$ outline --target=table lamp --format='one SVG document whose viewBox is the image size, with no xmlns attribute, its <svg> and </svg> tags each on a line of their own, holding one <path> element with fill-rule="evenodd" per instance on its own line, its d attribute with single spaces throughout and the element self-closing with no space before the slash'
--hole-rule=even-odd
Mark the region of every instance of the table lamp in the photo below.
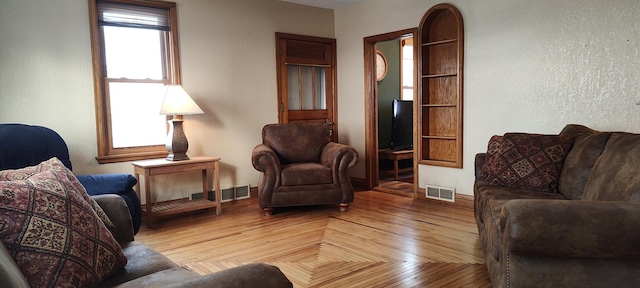
<svg viewBox="0 0 640 288">
<path fill-rule="evenodd" d="M 169 161 L 173 161 L 188 160 L 189 158 L 186 154 L 188 147 L 188 142 L 182 127 L 183 119 L 183 115 L 204 114 L 203 110 L 199 107 L 187 93 L 181 85 L 166 85 L 166 92 L 160 112 L 161 115 L 173 115 L 172 119 L 168 121 L 170 127 L 167 138 L 166 144 L 166 148 L 169 153 L 166 159 Z"/>
</svg>

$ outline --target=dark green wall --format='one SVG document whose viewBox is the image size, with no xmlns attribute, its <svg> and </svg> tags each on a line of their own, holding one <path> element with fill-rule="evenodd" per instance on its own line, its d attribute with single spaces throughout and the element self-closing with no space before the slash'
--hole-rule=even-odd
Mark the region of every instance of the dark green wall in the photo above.
<svg viewBox="0 0 640 288">
<path fill-rule="evenodd" d="M 376 48 L 384 54 L 387 60 L 388 66 L 388 70 L 386 76 L 383 80 L 378 82 L 378 138 L 379 148 L 389 148 L 391 141 L 392 103 L 394 99 L 400 99 L 400 40 L 392 40 L 390 41 L 380 42 L 376 44 Z"/>
</svg>

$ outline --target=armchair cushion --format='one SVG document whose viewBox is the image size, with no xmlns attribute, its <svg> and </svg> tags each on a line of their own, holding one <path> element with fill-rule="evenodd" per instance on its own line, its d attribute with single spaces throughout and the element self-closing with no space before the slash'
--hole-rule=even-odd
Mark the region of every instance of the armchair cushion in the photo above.
<svg viewBox="0 0 640 288">
<path fill-rule="evenodd" d="M 76 287 L 91 287 L 128 263 L 119 244 L 105 224 L 106 215 L 88 195 L 72 173 L 56 157 L 35 167 L 29 167 L 21 170 L 7 170 L 2 172 L 0 183 L 0 238 L 22 272 L 31 287 L 71 286 Z"/>
<path fill-rule="evenodd" d="M 330 132 L 328 125 L 318 125 L 318 123 L 296 123 L 295 125 L 279 124 L 269 124 L 263 127 L 263 144 L 272 148 L 279 157 L 281 164 L 285 164 L 303 162 L 320 162 L 320 155 L 324 147 L 329 142 Z"/>
<path fill-rule="evenodd" d="M 283 166 L 282 173 L 282 186 L 310 185 L 319 184 L 331 184 L 333 180 L 332 170 L 328 167 L 318 163 L 306 162 L 307 163 L 288 164 Z"/>
</svg>

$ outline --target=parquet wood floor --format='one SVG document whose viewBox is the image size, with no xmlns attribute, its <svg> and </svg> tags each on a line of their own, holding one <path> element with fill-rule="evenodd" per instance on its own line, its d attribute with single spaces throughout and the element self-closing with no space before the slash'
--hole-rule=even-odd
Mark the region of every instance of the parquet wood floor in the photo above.
<svg viewBox="0 0 640 288">
<path fill-rule="evenodd" d="M 276 214 L 270 217 L 263 216 L 254 193 L 251 199 L 223 203 L 223 214 L 217 217 L 214 210 L 190 215 L 183 215 L 157 223 L 153 230 L 143 227 L 135 239 L 145 242 L 178 264 L 202 274 L 206 274 L 252 262 L 267 262 L 280 268 L 296 287 L 491 287 L 487 269 L 484 263 L 472 210 L 425 200 L 420 200 L 374 191 L 357 192 L 354 203 L 348 212 L 340 213 L 337 206 L 324 206 L 285 208 L 276 210 Z"/>
</svg>

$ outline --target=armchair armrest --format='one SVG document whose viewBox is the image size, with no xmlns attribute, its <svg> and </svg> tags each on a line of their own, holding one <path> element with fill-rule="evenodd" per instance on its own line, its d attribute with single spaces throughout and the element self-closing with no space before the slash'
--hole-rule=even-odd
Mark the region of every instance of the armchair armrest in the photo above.
<svg viewBox="0 0 640 288">
<path fill-rule="evenodd" d="M 513 254 L 533 256 L 603 258 L 613 258 L 640 259 L 640 203 L 610 201 L 544 200 L 520 199 L 508 201 L 502 211 L 500 222 L 503 232 L 502 246 Z"/>
<path fill-rule="evenodd" d="M 253 149 L 251 159 L 252 157 L 252 164 L 255 169 L 262 172 L 274 171 L 278 175 L 280 174 L 281 166 L 280 160 L 276 154 L 273 149 L 268 146 L 263 144 L 259 144 Z"/>
<path fill-rule="evenodd" d="M 120 243 L 133 241 L 134 237 L 133 222 L 127 205 L 123 198 L 114 194 L 105 194 L 101 195 L 91 196 L 103 210 L 115 226 L 117 234 L 113 237 Z"/>
<path fill-rule="evenodd" d="M 347 169 L 352 167 L 356 165 L 358 161 L 358 154 L 356 150 L 350 146 L 334 142 L 330 142 L 326 144 L 321 153 L 321 163 L 328 167 L 335 167 L 335 169 Z"/>
</svg>

